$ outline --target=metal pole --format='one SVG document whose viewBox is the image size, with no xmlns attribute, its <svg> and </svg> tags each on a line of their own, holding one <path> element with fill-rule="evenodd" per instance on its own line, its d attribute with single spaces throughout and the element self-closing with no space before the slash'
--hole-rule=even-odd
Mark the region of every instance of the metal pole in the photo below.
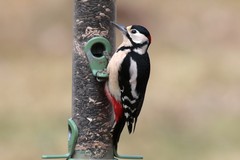
<svg viewBox="0 0 240 160">
<path fill-rule="evenodd" d="M 84 50 L 84 48 L 89 41 L 94 37 L 104 37 L 109 41 L 113 52 L 114 51 L 115 45 L 115 37 L 114 30 L 109 22 L 115 20 L 115 0 L 74 0 L 74 23 L 73 30 L 74 28 L 73 51 L 73 65 L 72 104 L 72 116 L 78 128 L 78 138 L 74 153 L 72 157 L 74 159 L 113 159 L 112 139 L 110 131 L 113 123 L 112 113 L 112 109 L 108 102 L 104 93 L 104 83 L 97 81 L 89 66 L 89 61 Z M 96 43 L 93 48 L 89 48 L 93 53 L 97 58 L 99 53 L 105 50 L 105 46 L 100 43 Z"/>
</svg>

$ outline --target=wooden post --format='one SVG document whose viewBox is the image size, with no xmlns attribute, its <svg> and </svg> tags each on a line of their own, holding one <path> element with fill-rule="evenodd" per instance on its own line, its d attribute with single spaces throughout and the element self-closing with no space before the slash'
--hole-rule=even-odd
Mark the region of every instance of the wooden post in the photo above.
<svg viewBox="0 0 240 160">
<path fill-rule="evenodd" d="M 91 71 L 88 60 L 84 51 L 84 47 L 90 39 L 96 36 L 101 36 L 107 39 L 110 43 L 113 51 L 115 50 L 115 38 L 114 29 L 110 23 L 110 21 L 115 21 L 115 0 L 74 0 L 74 23 L 73 30 L 74 28 L 73 51 L 73 66 L 72 103 L 72 116 L 78 128 L 78 138 L 74 154 L 72 158 L 77 159 L 113 159 L 112 139 L 110 131 L 113 124 L 112 109 L 104 93 L 104 83 L 98 82 Z"/>
</svg>

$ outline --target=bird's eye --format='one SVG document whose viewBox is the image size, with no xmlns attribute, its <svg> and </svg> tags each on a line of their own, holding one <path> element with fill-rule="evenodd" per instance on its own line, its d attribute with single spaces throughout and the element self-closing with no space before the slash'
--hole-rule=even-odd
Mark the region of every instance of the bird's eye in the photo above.
<svg viewBox="0 0 240 160">
<path fill-rule="evenodd" d="M 138 32 L 134 29 L 132 30 L 131 31 L 132 34 L 134 34 Z"/>
</svg>

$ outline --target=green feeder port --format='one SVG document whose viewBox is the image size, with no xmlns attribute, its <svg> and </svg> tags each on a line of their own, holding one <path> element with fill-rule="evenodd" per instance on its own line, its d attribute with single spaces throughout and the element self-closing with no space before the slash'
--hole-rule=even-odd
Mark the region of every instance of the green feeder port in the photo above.
<svg viewBox="0 0 240 160">
<path fill-rule="evenodd" d="M 71 158 L 71 157 L 73 154 L 75 150 L 75 146 L 77 141 L 78 133 L 78 129 L 75 123 L 72 119 L 68 119 L 69 134 L 70 134 L 68 141 L 68 153 L 61 155 L 42 155 L 42 159 L 63 159 L 63 158 L 67 159 Z"/>
<path fill-rule="evenodd" d="M 108 57 L 111 51 L 111 45 L 109 41 L 106 38 L 98 36 L 99 37 L 94 37 L 87 42 L 84 48 L 84 50 L 87 56 L 91 70 L 93 74 L 97 79 L 99 81 L 103 81 L 108 78 L 108 73 L 107 75 L 106 69 L 108 62 Z"/>
</svg>

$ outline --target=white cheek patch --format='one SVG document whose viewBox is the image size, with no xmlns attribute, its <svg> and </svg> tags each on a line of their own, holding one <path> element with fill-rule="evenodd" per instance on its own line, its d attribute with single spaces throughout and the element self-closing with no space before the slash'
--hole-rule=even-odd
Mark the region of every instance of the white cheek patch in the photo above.
<svg viewBox="0 0 240 160">
<path fill-rule="evenodd" d="M 144 35 L 138 32 L 134 34 L 129 33 L 131 34 L 129 34 L 133 42 L 137 44 L 141 44 L 149 40 L 148 39 L 145 35 Z"/>
</svg>

